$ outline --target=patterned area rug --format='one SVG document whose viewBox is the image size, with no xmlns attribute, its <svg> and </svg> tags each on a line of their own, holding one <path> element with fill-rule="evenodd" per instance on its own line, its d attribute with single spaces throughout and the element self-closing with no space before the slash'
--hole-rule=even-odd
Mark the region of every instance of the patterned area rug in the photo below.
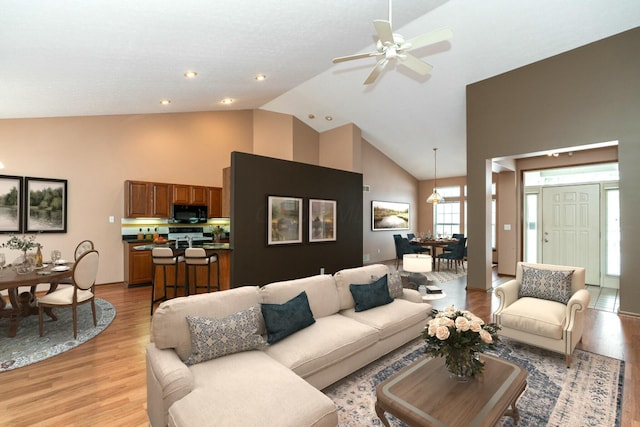
<svg viewBox="0 0 640 427">
<path fill-rule="evenodd" d="M 504 338 L 496 351 L 492 353 L 520 364 L 528 370 L 527 387 L 517 403 L 521 418 L 517 426 L 526 427 L 554 426 L 571 427 L 597 426 L 603 427 L 620 425 L 624 362 L 603 356 L 576 349 L 572 358 L 571 368 L 567 370 L 564 355 L 529 346 Z M 375 387 L 390 376 L 420 358 L 424 357 L 424 343 L 420 338 L 362 369 L 323 391 L 335 402 L 338 409 L 339 427 L 383 426 L 375 413 Z M 498 426 L 509 427 L 515 425 L 510 417 L 503 417 Z M 406 425 L 387 413 L 391 426 L 400 427 Z"/>
<path fill-rule="evenodd" d="M 116 311 L 113 305 L 104 299 L 96 298 L 96 310 L 97 326 L 93 327 L 93 322 L 90 304 L 84 304 L 78 307 L 78 337 L 74 341 L 73 336 L 72 309 L 54 309 L 58 319 L 55 323 L 45 315 L 44 336 L 39 337 L 38 316 L 34 315 L 19 320 L 16 337 L 10 338 L 6 336 L 9 326 L 9 319 L 0 319 L 0 372 L 11 370 L 37 362 L 54 356 L 78 346 L 96 336 L 105 329 L 115 318 Z"/>
</svg>

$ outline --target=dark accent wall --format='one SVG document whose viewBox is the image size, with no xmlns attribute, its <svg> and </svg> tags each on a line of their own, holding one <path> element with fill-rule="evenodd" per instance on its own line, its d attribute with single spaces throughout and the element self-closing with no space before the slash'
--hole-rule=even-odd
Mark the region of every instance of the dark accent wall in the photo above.
<svg viewBox="0 0 640 427">
<path fill-rule="evenodd" d="M 250 285 L 261 285 L 276 281 L 298 278 L 318 274 L 323 267 L 328 275 L 341 269 L 362 266 L 363 242 L 363 217 L 362 174 L 238 152 L 232 152 L 231 157 L 231 245 L 233 249 L 231 269 L 231 287 Z M 267 199 L 268 195 L 298 197 L 303 199 L 302 244 L 267 246 Z M 310 199 L 337 200 L 337 241 L 312 243 L 308 242 L 308 204 Z"/>
</svg>

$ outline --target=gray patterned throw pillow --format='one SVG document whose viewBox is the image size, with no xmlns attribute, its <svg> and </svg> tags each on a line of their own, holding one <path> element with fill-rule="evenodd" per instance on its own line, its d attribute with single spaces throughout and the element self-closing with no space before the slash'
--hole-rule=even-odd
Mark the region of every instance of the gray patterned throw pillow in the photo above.
<svg viewBox="0 0 640 427">
<path fill-rule="evenodd" d="M 571 283 L 574 270 L 562 270 L 564 271 L 541 269 L 529 267 L 523 265 L 522 281 L 519 292 L 519 297 L 531 297 L 559 302 L 566 304 L 571 297 Z"/>
<path fill-rule="evenodd" d="M 389 295 L 394 299 L 399 298 L 403 296 L 403 288 L 402 279 L 399 272 L 395 271 L 394 273 L 387 273 L 387 283 Z M 377 281 L 381 277 L 372 274 L 371 278 L 373 282 Z"/>
<path fill-rule="evenodd" d="M 261 323 L 261 313 L 258 305 L 237 313 L 221 319 L 191 316 L 187 316 L 191 337 L 192 353 L 185 362 L 188 366 L 226 355 L 258 348 L 266 344 L 263 337 L 258 334 Z"/>
</svg>

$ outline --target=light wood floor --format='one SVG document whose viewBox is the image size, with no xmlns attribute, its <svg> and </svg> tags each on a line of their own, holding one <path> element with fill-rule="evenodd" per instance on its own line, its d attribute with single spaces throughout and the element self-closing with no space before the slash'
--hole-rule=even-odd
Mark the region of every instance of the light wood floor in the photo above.
<svg viewBox="0 0 640 427">
<path fill-rule="evenodd" d="M 145 346 L 149 341 L 150 320 L 149 311 L 149 288 L 125 288 L 121 285 L 98 286 L 97 295 L 115 304 L 117 312 L 115 320 L 104 332 L 88 342 L 63 354 L 35 364 L 0 374 L 0 426 L 147 426 L 146 409 Z M 587 327 L 580 348 L 626 361 L 625 374 L 622 427 L 640 427 L 640 319 L 620 316 L 613 313 L 589 309 Z M 477 291 L 465 292 L 466 279 L 441 284 L 448 296 L 434 304 L 438 309 L 450 304 L 468 309 L 487 320 L 497 303 L 491 292 Z M 0 333 L 6 333 L 7 323 L 3 320 L 0 324 Z M 496 278 L 497 283 L 503 279 Z"/>
</svg>

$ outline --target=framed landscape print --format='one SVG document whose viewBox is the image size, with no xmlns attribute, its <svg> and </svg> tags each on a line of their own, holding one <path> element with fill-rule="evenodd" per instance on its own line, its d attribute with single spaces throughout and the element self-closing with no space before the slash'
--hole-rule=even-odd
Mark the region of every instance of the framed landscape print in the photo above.
<svg viewBox="0 0 640 427">
<path fill-rule="evenodd" d="M 268 196 L 267 219 L 267 233 L 268 237 L 267 241 L 268 245 L 274 245 L 300 243 L 302 242 L 302 199 L 293 197 Z"/>
<path fill-rule="evenodd" d="M 23 189 L 23 178 L 16 176 L 0 175 L 0 233 L 22 233 Z"/>
<path fill-rule="evenodd" d="M 372 231 L 389 230 L 398 230 L 409 229 L 410 219 L 409 215 L 410 204 L 408 203 L 372 201 Z"/>
<path fill-rule="evenodd" d="M 25 177 L 26 210 L 25 215 L 25 232 L 38 232 L 65 233 L 67 226 L 67 180 Z"/>
<path fill-rule="evenodd" d="M 309 242 L 315 242 L 336 241 L 337 236 L 336 229 L 337 223 L 336 212 L 336 201 L 332 200 L 327 200 L 309 199 Z"/>
</svg>

